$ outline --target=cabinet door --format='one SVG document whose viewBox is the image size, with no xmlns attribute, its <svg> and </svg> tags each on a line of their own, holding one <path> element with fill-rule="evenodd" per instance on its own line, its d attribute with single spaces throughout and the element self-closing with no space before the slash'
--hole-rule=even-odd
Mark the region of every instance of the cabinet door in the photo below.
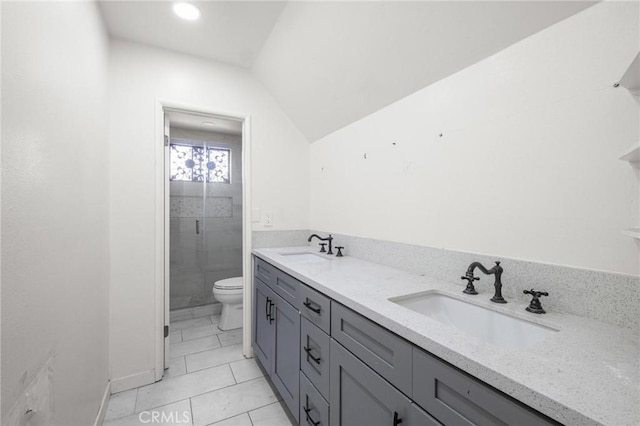
<svg viewBox="0 0 640 426">
<path fill-rule="evenodd" d="M 275 318 L 275 293 L 255 276 L 254 285 L 254 301 L 253 324 L 253 347 L 257 357 L 267 372 L 271 373 L 272 357 L 274 348 Z"/>
<path fill-rule="evenodd" d="M 340 345 L 335 340 L 331 339 L 330 392 L 330 422 L 332 426 L 350 426 L 355 425 L 380 426 L 396 426 L 401 423 L 405 426 L 409 426 L 408 416 L 411 405 L 411 401 L 386 381 Z"/>
<path fill-rule="evenodd" d="M 275 314 L 275 336 L 271 378 L 276 388 L 295 419 L 299 421 L 299 381 L 300 359 L 300 312 L 279 296 L 275 295 L 276 299 Z"/>
</svg>

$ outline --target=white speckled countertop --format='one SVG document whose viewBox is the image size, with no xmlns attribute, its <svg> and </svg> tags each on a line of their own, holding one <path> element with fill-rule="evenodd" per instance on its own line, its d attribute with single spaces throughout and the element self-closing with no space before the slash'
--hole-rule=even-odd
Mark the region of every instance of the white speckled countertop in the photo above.
<svg viewBox="0 0 640 426">
<path fill-rule="evenodd" d="M 288 253 L 317 253 L 316 249 L 307 246 L 253 250 L 254 254 L 337 301 L 354 310 L 437 356 L 563 424 L 584 426 L 589 425 L 640 426 L 640 339 L 637 331 L 573 315 L 551 312 L 544 315 L 534 315 L 525 311 L 526 304 L 515 300 L 501 306 L 490 302 L 491 293 L 468 296 L 461 293 L 462 286 L 452 284 L 460 277 L 452 277 L 451 283 L 440 281 L 347 256 L 340 258 L 329 256 L 327 262 L 309 262 L 282 255 Z M 387 299 L 435 289 L 448 295 L 559 330 L 535 346 L 516 350 L 493 346 L 455 328 L 450 327 L 389 301 Z"/>
</svg>

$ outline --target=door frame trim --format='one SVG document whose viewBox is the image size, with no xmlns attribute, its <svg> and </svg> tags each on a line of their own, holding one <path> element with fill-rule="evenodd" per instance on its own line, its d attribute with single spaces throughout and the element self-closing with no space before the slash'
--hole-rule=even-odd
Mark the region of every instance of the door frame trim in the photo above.
<svg viewBox="0 0 640 426">
<path fill-rule="evenodd" d="M 155 381 L 162 380 L 165 366 L 164 355 L 165 350 L 164 325 L 169 323 L 169 318 L 165 318 L 165 304 L 169 303 L 168 297 L 169 281 L 169 240 L 168 229 L 169 211 L 168 195 L 165 191 L 165 165 L 167 149 L 164 143 L 164 115 L 166 111 L 179 111 L 200 114 L 242 122 L 242 199 L 243 203 L 242 214 L 242 239 L 243 243 L 242 258 L 244 283 L 243 302 L 243 353 L 245 357 L 252 357 L 251 338 L 251 320 L 253 283 L 250 278 L 252 269 L 251 251 L 252 247 L 251 198 L 251 115 L 226 111 L 209 106 L 188 104 L 169 100 L 156 98 L 155 103 L 155 242 L 154 252 L 155 266 L 154 272 L 155 288 L 154 302 L 155 308 L 154 323 Z"/>
</svg>

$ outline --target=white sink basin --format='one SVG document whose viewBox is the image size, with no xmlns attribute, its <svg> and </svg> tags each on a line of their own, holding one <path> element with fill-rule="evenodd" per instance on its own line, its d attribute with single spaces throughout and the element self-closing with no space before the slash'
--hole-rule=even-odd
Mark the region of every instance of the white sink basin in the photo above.
<svg viewBox="0 0 640 426">
<path fill-rule="evenodd" d="M 281 255 L 286 257 L 288 260 L 292 260 L 298 262 L 325 262 L 331 260 L 324 257 L 311 253 L 304 252 L 299 253 L 281 253 Z"/>
<path fill-rule="evenodd" d="M 535 345 L 558 331 L 554 329 L 501 313 L 479 306 L 436 292 L 431 292 L 402 296 L 388 300 L 442 323 L 451 326 L 494 345 L 510 349 L 517 349 Z"/>
</svg>

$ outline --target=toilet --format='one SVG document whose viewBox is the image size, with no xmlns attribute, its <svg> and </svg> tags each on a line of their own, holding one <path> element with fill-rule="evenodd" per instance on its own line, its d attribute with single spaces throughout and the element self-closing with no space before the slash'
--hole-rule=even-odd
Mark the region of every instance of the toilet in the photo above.
<svg viewBox="0 0 640 426">
<path fill-rule="evenodd" d="M 222 305 L 222 309 L 221 318 L 217 328 L 225 331 L 234 329 L 241 328 L 243 324 L 243 312 L 242 308 L 243 294 L 243 277 L 234 277 L 217 281 L 213 284 L 213 295 Z"/>
</svg>

